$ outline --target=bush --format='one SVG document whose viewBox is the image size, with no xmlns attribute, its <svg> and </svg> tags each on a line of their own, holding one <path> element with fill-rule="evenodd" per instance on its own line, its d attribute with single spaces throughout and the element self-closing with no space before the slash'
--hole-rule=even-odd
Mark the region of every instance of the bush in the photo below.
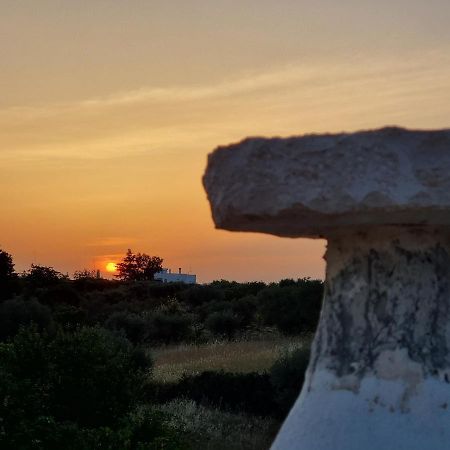
<svg viewBox="0 0 450 450">
<path fill-rule="evenodd" d="M 78 292 L 74 288 L 71 282 L 64 280 L 55 285 L 44 288 L 38 288 L 33 291 L 37 298 L 40 302 L 51 307 L 57 307 L 61 305 L 66 305 L 77 306 L 80 304 L 81 298 Z"/>
<path fill-rule="evenodd" d="M 275 397 L 282 417 L 285 417 L 298 397 L 304 382 L 306 370 L 308 366 L 310 353 L 310 348 L 307 344 L 307 346 L 294 350 L 281 356 L 273 365 L 270 370 L 270 379 L 275 391 Z"/>
<path fill-rule="evenodd" d="M 235 315 L 239 318 L 240 326 L 246 326 L 250 324 L 255 317 L 255 311 L 257 311 L 257 305 L 258 307 L 257 298 L 253 295 L 249 295 L 242 298 L 237 299 L 233 300 L 232 305 L 232 309 Z"/>
<path fill-rule="evenodd" d="M 224 293 L 225 299 L 229 301 L 235 299 L 241 298 L 247 296 L 255 296 L 258 292 L 266 287 L 266 284 L 262 282 L 255 282 L 239 283 L 235 281 L 230 281 L 224 280 L 216 281 L 211 282 L 210 286 L 219 289 Z"/>
<path fill-rule="evenodd" d="M 279 285 L 272 285 L 258 293 L 258 300 L 262 317 L 265 324 L 270 325 L 275 325 L 282 332 L 289 335 L 299 334 L 305 332 L 310 332 L 316 329 L 319 317 L 323 292 L 323 282 L 319 280 L 302 279 L 295 282 L 291 280 L 285 280 Z"/>
<path fill-rule="evenodd" d="M 211 314 L 206 320 L 205 325 L 207 329 L 213 333 L 218 335 L 225 336 L 229 339 L 233 339 L 232 338 L 238 329 L 240 324 L 238 319 L 235 315 L 231 310 L 224 310 L 226 311 L 216 312 Z"/>
<path fill-rule="evenodd" d="M 143 343 L 147 338 L 149 334 L 149 321 L 136 314 L 123 311 L 119 312 L 116 312 L 112 314 L 105 323 L 105 327 L 113 331 L 123 332 L 130 341 L 136 344 Z"/>
<path fill-rule="evenodd" d="M 191 326 L 192 322 L 190 317 L 186 315 L 171 314 L 167 314 L 160 312 L 152 314 L 149 318 L 149 341 L 162 343 L 179 342 L 188 339 L 191 335 Z"/>
<path fill-rule="evenodd" d="M 185 290 L 180 293 L 180 299 L 192 307 L 198 306 L 208 302 L 224 300 L 225 296 L 223 292 L 219 289 L 212 286 L 204 285 L 195 285 Z"/>
<path fill-rule="evenodd" d="M 31 289 L 41 288 L 45 288 L 56 285 L 63 280 L 67 280 L 67 277 L 61 273 L 57 271 L 52 267 L 38 265 L 32 264 L 30 269 L 28 271 L 24 272 L 22 276 L 23 278 Z"/>
<path fill-rule="evenodd" d="M 62 304 L 55 307 L 53 313 L 54 320 L 64 329 L 69 330 L 73 330 L 83 325 L 87 324 L 87 314 L 85 310 L 71 305 Z"/>
<path fill-rule="evenodd" d="M 58 422 L 51 416 L 37 416 L 34 420 L 30 420 L 19 433 L 13 435 L 0 433 L 0 445 L 3 450 L 31 449 L 42 450 L 93 450 L 97 449 L 114 450 L 189 450 L 190 446 L 184 436 L 184 431 L 174 424 L 170 416 L 161 412 L 147 408 L 138 408 L 137 410 L 123 418 L 119 427 L 115 429 L 108 427 L 89 428 L 83 427 L 73 422 Z"/>
<path fill-rule="evenodd" d="M 20 328 L 20 327 L 35 324 L 38 330 L 51 330 L 54 328 L 54 324 L 50 309 L 35 300 L 24 300 L 21 298 L 16 298 L 14 299 L 8 300 L 0 304 L 0 340 L 4 340 L 17 334 Z"/>
<path fill-rule="evenodd" d="M 72 334 L 60 333 L 48 347 L 51 371 L 50 378 L 52 389 L 50 399 L 54 413 L 60 420 L 71 420 L 86 426 L 98 426 L 115 424 L 119 418 L 131 410 L 140 397 L 141 388 L 152 363 L 149 359 L 143 360 L 141 353 L 131 347 L 127 340 L 115 337 L 104 329 L 92 328 L 83 328 Z"/>
<path fill-rule="evenodd" d="M 82 328 L 72 333 L 60 332 L 52 338 L 39 333 L 35 327 L 21 330 L 10 343 L 0 344 L 0 448 L 7 450 L 25 449 L 48 450 L 91 450 L 95 449 L 118 450 L 180 450 L 190 448 L 180 438 L 180 430 L 168 424 L 171 419 L 149 407 L 139 406 L 142 390 L 152 362 L 141 352 L 135 350 L 125 339 L 116 337 L 105 330 L 94 328 Z"/>
<path fill-rule="evenodd" d="M 222 371 L 206 371 L 196 375 L 184 375 L 178 383 L 164 386 L 159 391 L 157 400 L 163 403 L 178 398 L 185 398 L 203 404 L 228 411 L 243 412 L 259 416 L 268 416 L 276 413 L 277 407 L 274 397 L 274 391 L 268 374 L 249 373 L 245 374 L 239 373 L 230 373 Z"/>
<path fill-rule="evenodd" d="M 72 333 L 60 332 L 52 339 L 32 329 L 22 329 L 10 344 L 3 344 L 0 354 L 0 364 L 4 379 L 15 381 L 2 393 L 0 408 L 4 407 L 0 417 L 13 428 L 18 424 L 14 421 L 8 423 L 8 419 L 17 414 L 22 417 L 34 417 L 37 409 L 41 415 L 51 415 L 59 422 L 72 421 L 82 426 L 91 427 L 114 425 L 138 403 L 143 385 L 152 362 L 145 358 L 124 339 L 120 339 L 103 329 L 91 328 L 83 328 Z M 17 401 L 17 407 L 11 407 L 11 399 Z"/>
<path fill-rule="evenodd" d="M 193 448 L 204 450 L 255 450 L 268 449 L 279 427 L 279 422 L 269 417 L 259 417 L 242 413 L 231 413 L 206 407 L 189 400 L 174 400 L 157 408 L 173 417 L 172 421 L 182 428 L 189 436 L 189 441 Z"/>
</svg>

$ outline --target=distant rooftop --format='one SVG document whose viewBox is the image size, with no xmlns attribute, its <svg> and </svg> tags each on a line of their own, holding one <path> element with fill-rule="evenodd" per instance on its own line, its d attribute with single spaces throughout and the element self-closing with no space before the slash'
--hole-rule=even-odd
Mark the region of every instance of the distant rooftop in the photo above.
<svg viewBox="0 0 450 450">
<path fill-rule="evenodd" d="M 180 282 L 188 284 L 196 284 L 196 274 L 188 274 L 182 273 L 182 269 L 179 268 L 177 273 L 172 273 L 171 269 L 163 268 L 162 271 L 155 274 L 154 279 L 161 281 L 165 283 L 172 282 Z"/>
</svg>

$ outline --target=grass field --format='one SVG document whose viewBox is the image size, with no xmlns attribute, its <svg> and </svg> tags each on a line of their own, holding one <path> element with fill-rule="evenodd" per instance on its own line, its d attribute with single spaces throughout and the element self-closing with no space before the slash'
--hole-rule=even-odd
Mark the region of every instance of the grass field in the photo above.
<svg viewBox="0 0 450 450">
<path fill-rule="evenodd" d="M 190 436 L 191 448 L 195 450 L 264 450 L 268 449 L 279 428 L 280 423 L 272 419 L 239 414 L 233 414 L 197 405 L 191 401 L 179 399 L 158 407 L 160 411 L 170 414 L 174 425 L 180 428 Z"/>
<path fill-rule="evenodd" d="M 198 345 L 184 345 L 160 347 L 151 351 L 155 361 L 154 372 L 155 379 L 161 382 L 169 382 L 178 380 L 184 374 L 196 374 L 208 370 L 223 370 L 229 372 L 262 372 L 270 368 L 276 359 L 284 352 L 289 351 L 301 346 L 304 339 L 298 337 L 294 338 L 278 338 L 244 341 L 224 341 Z"/>
<path fill-rule="evenodd" d="M 243 373 L 268 371 L 276 360 L 284 354 L 304 345 L 310 345 L 309 336 L 290 338 L 275 336 L 235 341 L 221 341 L 198 345 L 190 345 L 186 344 L 160 347 L 152 350 L 154 361 L 154 371 L 153 376 L 156 381 L 164 383 L 175 382 L 184 374 L 191 375 L 210 370 L 220 370 Z M 273 418 L 259 417 L 241 413 L 233 413 L 196 404 L 192 401 L 179 398 L 158 407 L 162 411 L 170 414 L 175 424 L 183 429 L 190 436 L 193 450 L 268 450 L 281 423 Z"/>
</svg>

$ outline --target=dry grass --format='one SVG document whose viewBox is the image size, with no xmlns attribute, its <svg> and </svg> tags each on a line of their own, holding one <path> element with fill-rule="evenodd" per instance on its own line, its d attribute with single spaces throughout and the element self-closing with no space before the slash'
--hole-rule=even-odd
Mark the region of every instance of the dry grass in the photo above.
<svg viewBox="0 0 450 450">
<path fill-rule="evenodd" d="M 269 418 L 262 418 L 241 414 L 234 414 L 207 408 L 191 401 L 179 399 L 162 405 L 156 408 L 170 415 L 173 425 L 181 429 L 188 435 L 193 449 L 210 450 L 261 450 L 268 449 L 280 425 L 277 421 Z"/>
<path fill-rule="evenodd" d="M 280 355 L 287 350 L 291 350 L 302 345 L 303 339 L 296 336 L 296 338 L 282 338 L 246 341 L 228 342 L 217 342 L 201 345 L 183 345 L 162 347 L 151 351 L 155 360 L 154 373 L 155 379 L 161 382 L 169 382 L 178 380 L 184 374 L 196 374 L 206 370 L 223 370 L 229 372 L 239 372 L 243 373 L 255 371 L 262 372 L 268 369 Z"/>
</svg>

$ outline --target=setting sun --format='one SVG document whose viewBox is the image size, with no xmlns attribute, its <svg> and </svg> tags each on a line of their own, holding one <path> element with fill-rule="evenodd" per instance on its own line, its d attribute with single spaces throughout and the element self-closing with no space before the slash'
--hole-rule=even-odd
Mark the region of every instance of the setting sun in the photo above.
<svg viewBox="0 0 450 450">
<path fill-rule="evenodd" d="M 108 262 L 106 265 L 106 270 L 109 272 L 115 272 L 117 271 L 117 267 L 116 263 L 112 262 Z"/>
</svg>

